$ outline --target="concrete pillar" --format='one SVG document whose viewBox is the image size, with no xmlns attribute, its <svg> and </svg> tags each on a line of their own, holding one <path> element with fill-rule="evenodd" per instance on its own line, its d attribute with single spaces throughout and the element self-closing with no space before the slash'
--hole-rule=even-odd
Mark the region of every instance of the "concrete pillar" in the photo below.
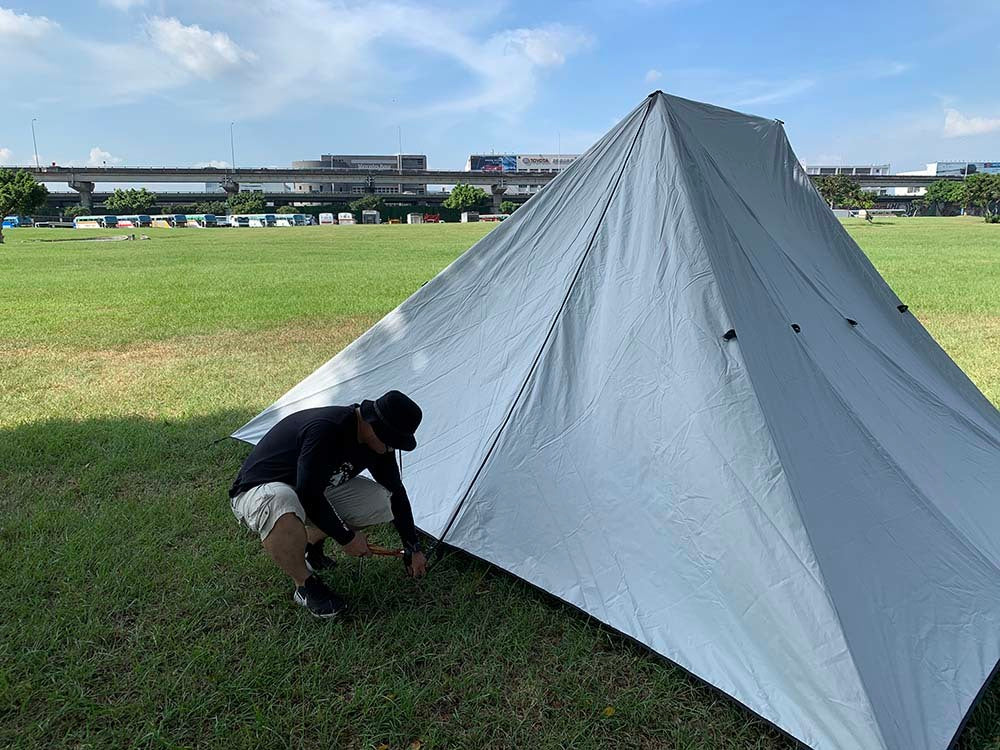
<svg viewBox="0 0 1000 750">
<path fill-rule="evenodd" d="M 501 209 L 500 206 L 507 187 L 505 184 L 491 185 L 492 201 L 492 213 L 497 214 L 501 213 Z"/>
<path fill-rule="evenodd" d="M 70 188 L 80 193 L 80 202 L 81 206 L 89 211 L 93 209 L 93 202 L 92 197 L 95 187 L 95 182 L 80 182 L 72 181 L 67 184 Z"/>
</svg>

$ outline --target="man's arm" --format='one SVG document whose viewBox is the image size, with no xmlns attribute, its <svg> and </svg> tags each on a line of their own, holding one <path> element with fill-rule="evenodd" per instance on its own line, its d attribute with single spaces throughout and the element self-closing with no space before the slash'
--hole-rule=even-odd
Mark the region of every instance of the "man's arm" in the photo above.
<svg viewBox="0 0 1000 750">
<path fill-rule="evenodd" d="M 301 443 L 298 460 L 295 490 L 308 518 L 312 523 L 342 546 L 349 544 L 354 539 L 355 534 L 336 513 L 326 498 L 324 493 L 334 467 L 337 450 L 333 440 L 323 425 L 317 424 L 306 427 Z"/>
<path fill-rule="evenodd" d="M 388 453 L 378 457 L 376 461 L 370 470 L 374 480 L 391 492 L 391 506 L 393 514 L 393 523 L 399 534 L 405 548 L 412 552 L 420 549 L 413 518 L 411 506 L 404 486 L 401 480 L 394 453 Z"/>
</svg>

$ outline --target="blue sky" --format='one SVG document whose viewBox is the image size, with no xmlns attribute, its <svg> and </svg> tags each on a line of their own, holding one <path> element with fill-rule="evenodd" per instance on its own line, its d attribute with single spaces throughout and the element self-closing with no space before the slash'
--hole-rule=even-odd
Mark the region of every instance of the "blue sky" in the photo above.
<svg viewBox="0 0 1000 750">
<path fill-rule="evenodd" d="M 462 168 L 469 152 L 581 152 L 654 89 L 784 120 L 795 151 L 805 163 L 891 163 L 894 171 L 918 168 L 929 160 L 1000 160 L 1000 96 L 995 81 L 1000 65 L 1000 2 L 993 0 L 816 3 L 800 1 L 666 0 L 491 2 L 470 8 L 468 3 L 306 0 L 100 0 L 77 2 L 0 0 L 0 90 L 5 108 L 0 120 L 0 163 L 25 164 L 32 161 L 30 120 L 35 117 L 40 160 L 62 164 L 229 164 L 229 126 L 235 120 L 237 165 L 281 166 L 324 153 L 396 153 L 399 127 L 405 152 L 427 153 L 431 168 Z"/>
</svg>

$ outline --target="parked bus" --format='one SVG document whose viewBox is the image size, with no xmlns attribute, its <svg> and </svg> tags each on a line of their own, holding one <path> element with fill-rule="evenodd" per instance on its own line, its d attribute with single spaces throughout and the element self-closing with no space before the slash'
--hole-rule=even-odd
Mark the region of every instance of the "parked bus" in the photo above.
<svg viewBox="0 0 1000 750">
<path fill-rule="evenodd" d="M 218 226 L 218 220 L 216 216 L 212 214 L 195 214 L 186 216 L 186 226 L 191 227 L 214 227 Z"/>
<path fill-rule="evenodd" d="M 117 228 L 118 224 L 117 216 L 105 215 L 100 216 L 82 216 L 74 218 L 73 222 L 74 228 Z"/>
<path fill-rule="evenodd" d="M 152 226 L 152 217 L 149 215 L 127 215 L 118 217 L 117 226 L 122 227 L 133 228 L 148 227 Z"/>
<path fill-rule="evenodd" d="M 3 217 L 2 224 L 2 228 L 6 228 L 29 227 L 33 226 L 33 221 L 30 217 L 24 216 L 14 215 Z"/>
<path fill-rule="evenodd" d="M 151 217 L 151 223 L 152 227 L 165 228 L 182 227 L 186 225 L 186 216 L 182 214 L 172 214 L 168 215 L 155 215 Z"/>
</svg>

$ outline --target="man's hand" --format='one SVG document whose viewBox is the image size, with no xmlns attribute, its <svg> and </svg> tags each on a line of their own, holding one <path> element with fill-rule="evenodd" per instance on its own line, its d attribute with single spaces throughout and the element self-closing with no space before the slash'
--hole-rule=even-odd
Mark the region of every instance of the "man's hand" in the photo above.
<svg viewBox="0 0 1000 750">
<path fill-rule="evenodd" d="M 363 532 L 357 530 L 353 539 L 346 545 L 342 549 L 344 553 L 350 556 L 363 557 L 370 556 L 372 553 L 368 546 L 367 540 Z"/>
<path fill-rule="evenodd" d="M 427 561 L 423 552 L 419 551 L 412 552 L 411 564 L 406 569 L 409 576 L 416 578 L 421 578 L 426 574 L 427 568 Z"/>
</svg>

